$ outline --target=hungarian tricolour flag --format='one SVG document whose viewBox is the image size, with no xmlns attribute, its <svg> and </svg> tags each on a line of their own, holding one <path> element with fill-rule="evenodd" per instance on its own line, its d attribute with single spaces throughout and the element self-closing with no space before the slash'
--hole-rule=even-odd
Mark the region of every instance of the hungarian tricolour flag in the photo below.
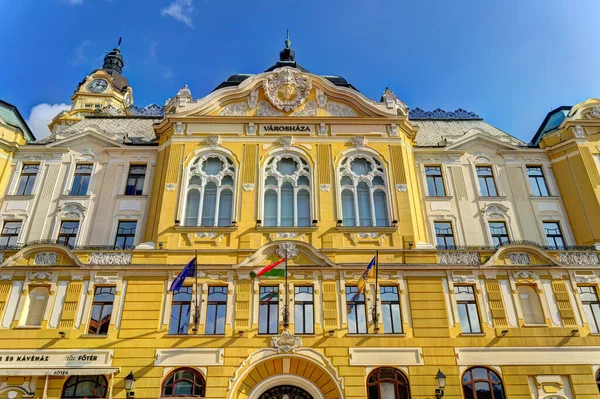
<svg viewBox="0 0 600 399">
<path fill-rule="evenodd" d="M 255 278 L 260 278 L 266 276 L 275 276 L 284 277 L 286 272 L 285 263 L 285 258 L 283 258 L 267 266 L 258 269 L 250 273 L 250 277 Z"/>
</svg>

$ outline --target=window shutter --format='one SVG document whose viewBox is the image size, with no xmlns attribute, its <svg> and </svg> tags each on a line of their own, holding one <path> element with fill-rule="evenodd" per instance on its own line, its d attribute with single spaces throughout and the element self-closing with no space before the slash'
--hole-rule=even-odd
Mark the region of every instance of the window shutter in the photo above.
<svg viewBox="0 0 600 399">
<path fill-rule="evenodd" d="M 500 289 L 499 282 L 492 280 L 487 280 L 486 283 L 486 287 L 488 294 L 490 310 L 491 310 L 493 322 L 495 327 L 503 327 L 508 326 L 506 315 Z"/>
<path fill-rule="evenodd" d="M 238 282 L 236 288 L 235 313 L 235 321 L 234 319 L 236 329 L 246 329 L 246 330 L 250 328 L 250 310 L 251 288 L 252 282 L 248 281 L 244 281 L 242 282 Z"/>
<path fill-rule="evenodd" d="M 12 286 L 10 282 L 3 282 L 1 283 L 0 284 L 0 314 L 3 314 L 11 287 Z"/>
<path fill-rule="evenodd" d="M 70 282 L 68 286 L 62 313 L 59 328 L 73 328 L 81 292 L 83 286 L 83 282 Z"/>
<path fill-rule="evenodd" d="M 552 285 L 557 302 L 558 309 L 564 325 L 565 327 L 577 325 L 573 307 L 567 290 L 566 282 L 563 280 L 556 280 L 552 281 Z"/>
<path fill-rule="evenodd" d="M 322 283 L 323 299 L 323 309 L 324 325 L 324 329 L 329 330 L 338 328 L 338 313 L 337 304 L 338 296 L 336 290 L 336 282 L 332 281 L 326 281 Z"/>
</svg>

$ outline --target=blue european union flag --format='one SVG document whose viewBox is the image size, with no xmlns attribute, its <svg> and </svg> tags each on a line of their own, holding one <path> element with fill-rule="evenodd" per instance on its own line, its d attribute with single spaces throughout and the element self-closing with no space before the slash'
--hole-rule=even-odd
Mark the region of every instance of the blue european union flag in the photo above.
<svg viewBox="0 0 600 399">
<path fill-rule="evenodd" d="M 182 270 L 172 283 L 168 291 L 175 291 L 179 290 L 185 281 L 186 277 L 193 276 L 196 270 L 196 257 L 194 257 Z"/>
</svg>

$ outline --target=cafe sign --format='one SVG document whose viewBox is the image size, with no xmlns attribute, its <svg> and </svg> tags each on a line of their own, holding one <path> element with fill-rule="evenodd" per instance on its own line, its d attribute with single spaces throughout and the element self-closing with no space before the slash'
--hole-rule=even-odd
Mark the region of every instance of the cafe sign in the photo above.
<svg viewBox="0 0 600 399">
<path fill-rule="evenodd" d="M 110 367 L 112 363 L 113 350 L 5 350 L 0 352 L 0 369 L 9 368 L 87 368 Z"/>
<path fill-rule="evenodd" d="M 261 124 L 260 128 L 262 134 L 272 134 L 283 133 L 287 134 L 291 133 L 314 134 L 315 125 L 289 124 Z"/>
</svg>

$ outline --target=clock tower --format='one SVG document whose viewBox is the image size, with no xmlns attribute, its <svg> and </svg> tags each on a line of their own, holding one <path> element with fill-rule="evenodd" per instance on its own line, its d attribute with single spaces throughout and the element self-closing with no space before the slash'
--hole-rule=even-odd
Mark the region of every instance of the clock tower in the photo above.
<svg viewBox="0 0 600 399">
<path fill-rule="evenodd" d="M 127 80 L 122 74 L 125 61 L 120 49 L 121 41 L 120 38 L 117 47 L 105 54 L 103 68 L 94 70 L 81 81 L 71 98 L 72 104 L 70 110 L 64 111 L 55 117 L 48 127 L 53 132 L 63 127 L 71 125 L 89 115 L 100 112 L 111 115 L 128 115 L 127 108 L 133 105 L 133 94 Z"/>
</svg>

